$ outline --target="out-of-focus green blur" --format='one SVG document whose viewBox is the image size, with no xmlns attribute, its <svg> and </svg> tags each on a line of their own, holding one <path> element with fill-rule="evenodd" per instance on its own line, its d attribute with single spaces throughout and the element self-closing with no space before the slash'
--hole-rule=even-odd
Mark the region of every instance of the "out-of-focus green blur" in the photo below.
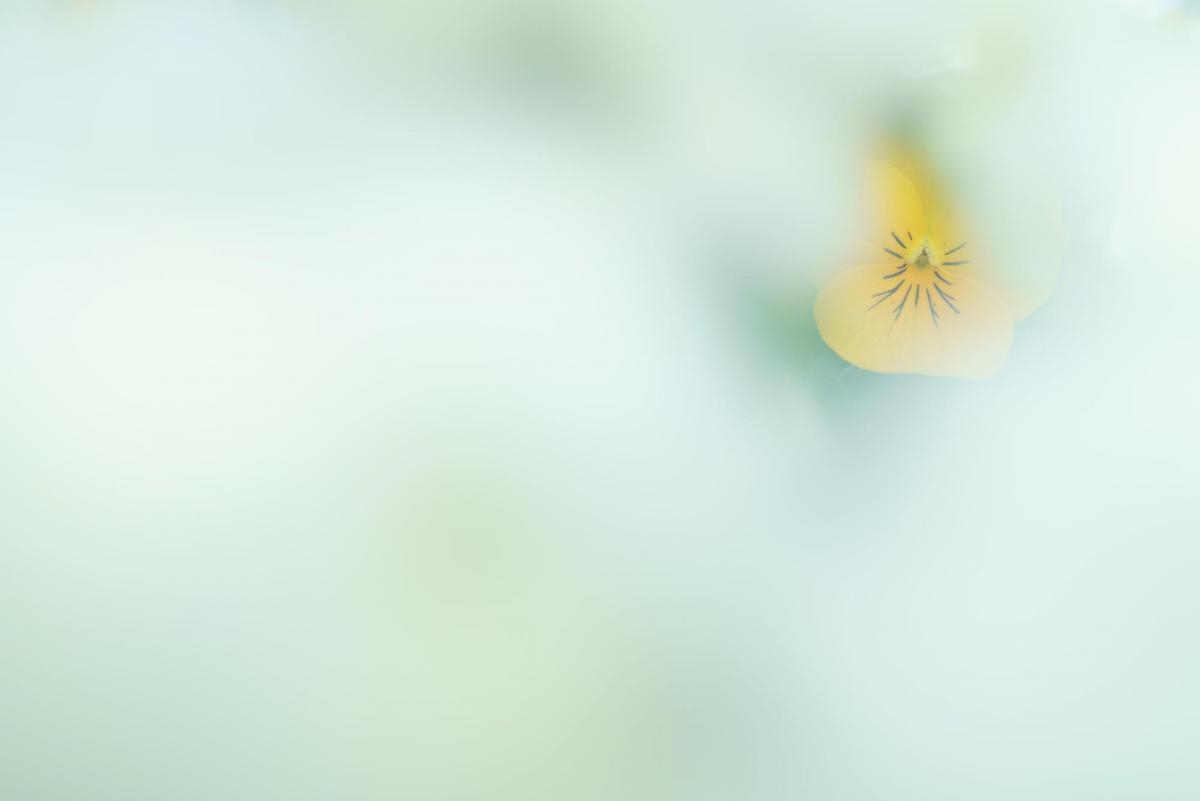
<svg viewBox="0 0 1200 801">
<path fill-rule="evenodd" d="M 216 0 L 5 0 L 0 15 L 0 798 L 16 801 L 1013 801 L 1191 801 L 1199 796 L 1199 428 L 1200 18 L 1193 3 L 1079 0 L 828 2 L 568 0 Z M 916 134 L 989 229 L 1007 268 L 1055 289 L 1023 323 L 1004 372 L 985 382 L 868 374 L 839 361 L 815 333 L 811 299 L 855 229 L 854 177 L 871 142 L 897 124 Z M 1052 193 L 1062 225 L 1040 226 L 1036 202 Z"/>
</svg>

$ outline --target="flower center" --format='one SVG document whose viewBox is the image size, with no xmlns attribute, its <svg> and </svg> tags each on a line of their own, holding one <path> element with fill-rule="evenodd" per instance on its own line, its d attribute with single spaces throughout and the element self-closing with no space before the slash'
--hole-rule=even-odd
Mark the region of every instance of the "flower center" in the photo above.
<svg viewBox="0 0 1200 801">
<path fill-rule="evenodd" d="M 922 303 L 933 325 L 938 326 L 944 306 L 956 315 L 960 314 L 957 299 L 951 292 L 954 282 L 955 272 L 946 269 L 966 265 L 971 262 L 960 257 L 953 261 L 942 261 L 966 247 L 966 241 L 940 254 L 927 236 L 918 246 L 911 233 L 906 231 L 908 244 L 893 230 L 890 235 L 898 249 L 893 249 L 890 244 L 882 249 L 898 261 L 880 268 L 887 274 L 880 276 L 881 290 L 871 296 L 867 310 L 871 310 L 890 300 L 894 320 L 898 322 L 908 308 L 919 315 Z M 885 282 L 896 281 L 892 285 Z M 909 267 L 917 268 L 910 272 Z"/>
</svg>

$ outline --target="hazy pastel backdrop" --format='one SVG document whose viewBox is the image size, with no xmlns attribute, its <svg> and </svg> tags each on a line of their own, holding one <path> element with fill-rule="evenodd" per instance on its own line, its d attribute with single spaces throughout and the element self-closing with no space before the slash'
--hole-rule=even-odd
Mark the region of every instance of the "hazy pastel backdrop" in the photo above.
<svg viewBox="0 0 1200 801">
<path fill-rule="evenodd" d="M 1200 8 L 1181 2 L 883 0 L 399 0 L 3 0 L 0 32 L 0 799 L 45 801 L 1192 801 L 1200 796 L 1200 584 Z M 1019 325 L 1008 365 L 988 382 L 871 374 L 846 365 L 820 341 L 811 299 L 856 227 L 853 187 L 869 142 L 899 123 L 914 131 L 994 233 L 1002 263 L 1054 287 L 1045 304 Z M 1053 231 L 1038 227 L 1031 200 L 1051 193 L 1061 214 Z"/>
</svg>

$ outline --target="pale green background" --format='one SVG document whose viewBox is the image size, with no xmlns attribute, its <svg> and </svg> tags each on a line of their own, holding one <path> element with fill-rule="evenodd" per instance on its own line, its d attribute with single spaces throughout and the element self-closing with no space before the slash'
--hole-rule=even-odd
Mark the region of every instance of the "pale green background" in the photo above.
<svg viewBox="0 0 1200 801">
<path fill-rule="evenodd" d="M 1190 801 L 1200 796 L 1198 401 L 1200 30 L 1171 3 L 758 2 L 106 2 L 6 2 L 0 14 L 0 798 L 16 801 L 728 801 Z M 1051 300 L 1019 326 L 1008 366 L 988 382 L 871 375 L 842 364 L 818 339 L 808 311 L 818 282 L 855 226 L 851 188 L 864 141 L 902 117 L 957 176 L 1016 270 L 1059 272 Z M 1024 201 L 1028 186 L 1049 186 L 1062 199 L 1061 259 Z"/>
</svg>

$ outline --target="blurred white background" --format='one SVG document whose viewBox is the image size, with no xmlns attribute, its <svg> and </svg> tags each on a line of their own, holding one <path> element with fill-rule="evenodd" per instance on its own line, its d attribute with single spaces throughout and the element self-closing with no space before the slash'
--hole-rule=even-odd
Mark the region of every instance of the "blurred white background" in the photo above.
<svg viewBox="0 0 1200 801">
<path fill-rule="evenodd" d="M 1164 2 L 711 2 L 275 0 L 7 2 L 0 16 L 0 621 L 0 797 L 25 800 L 702 799 L 1189 800 L 1200 794 L 1196 569 L 1200 562 L 1197 206 L 1200 166 L 1200 19 L 1194 6 Z M 1049 300 L 1020 326 L 1008 367 L 986 383 L 864 373 L 839 361 L 817 337 L 810 315 L 816 286 L 853 230 L 853 179 L 868 142 L 902 117 L 958 176 L 1013 266 L 1055 286 Z M 1031 198 L 1050 186 L 1062 210 L 1061 231 L 1038 229 Z"/>
</svg>

